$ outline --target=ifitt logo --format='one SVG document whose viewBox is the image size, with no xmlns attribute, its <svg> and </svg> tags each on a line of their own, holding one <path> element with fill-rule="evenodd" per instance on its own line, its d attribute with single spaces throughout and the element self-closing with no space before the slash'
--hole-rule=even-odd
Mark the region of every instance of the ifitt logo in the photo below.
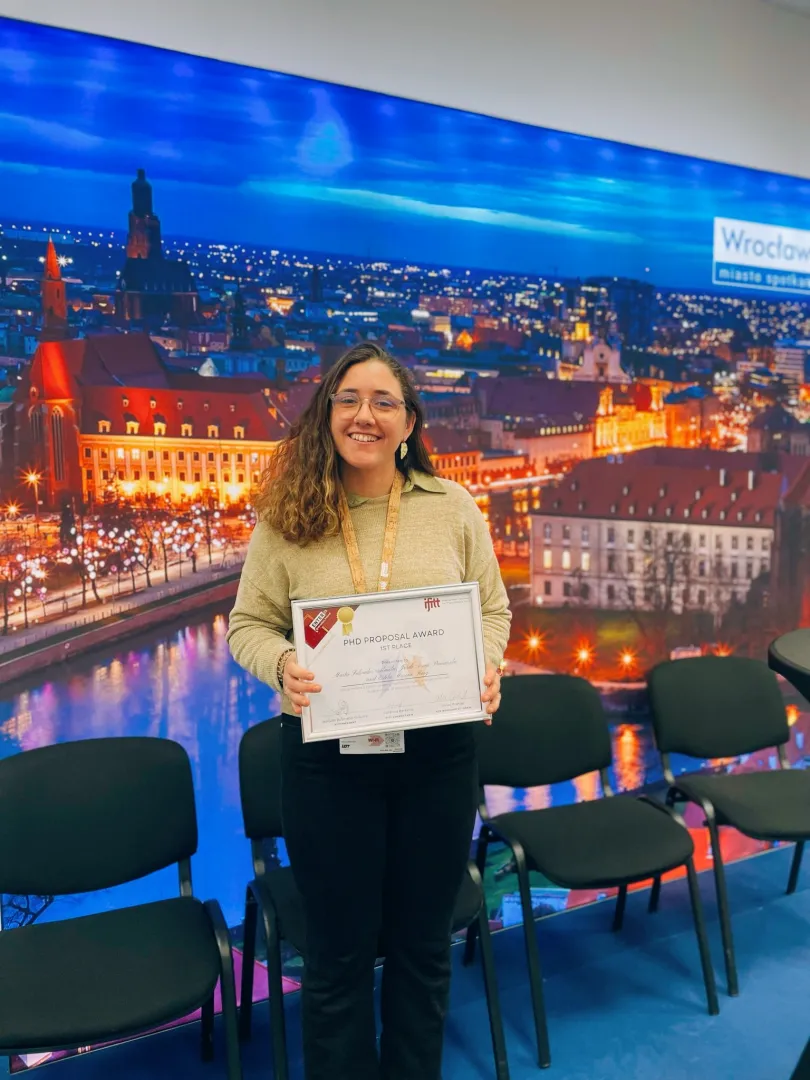
<svg viewBox="0 0 810 1080">
<path fill-rule="evenodd" d="M 429 611 L 429 610 L 440 607 L 440 599 L 433 597 L 427 597 L 424 601 L 425 609 Z"/>
</svg>

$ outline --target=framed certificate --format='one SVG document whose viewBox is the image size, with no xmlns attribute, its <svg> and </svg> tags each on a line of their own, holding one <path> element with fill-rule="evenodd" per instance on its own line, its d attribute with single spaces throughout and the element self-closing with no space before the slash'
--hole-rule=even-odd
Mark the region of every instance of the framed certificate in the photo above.
<svg viewBox="0 0 810 1080">
<path fill-rule="evenodd" d="M 314 673 L 322 692 L 311 696 L 310 706 L 302 711 L 302 733 L 305 742 L 483 720 L 487 715 L 481 700 L 486 669 L 478 582 L 422 589 L 370 593 L 319 600 L 293 600 L 292 615 L 298 663 Z"/>
</svg>

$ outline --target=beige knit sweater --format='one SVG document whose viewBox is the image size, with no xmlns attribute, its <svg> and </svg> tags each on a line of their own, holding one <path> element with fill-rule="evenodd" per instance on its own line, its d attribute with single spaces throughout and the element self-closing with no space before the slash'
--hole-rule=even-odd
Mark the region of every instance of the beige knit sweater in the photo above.
<svg viewBox="0 0 810 1080">
<path fill-rule="evenodd" d="M 487 661 L 497 664 L 502 660 L 508 639 L 511 616 L 507 598 L 485 520 L 471 495 L 457 483 L 413 471 L 404 484 L 390 589 L 420 588 L 473 581 L 479 581 Z M 226 639 L 237 663 L 275 690 L 280 690 L 277 677 L 278 659 L 293 645 L 290 601 L 354 594 L 354 589 L 344 542 L 340 534 L 303 546 L 287 541 L 264 522 L 259 522 L 252 534 Z M 388 501 L 388 495 L 376 499 L 349 496 L 349 505 L 367 583 L 378 581 Z M 285 695 L 282 700 L 282 710 L 290 714 L 293 707 Z"/>
</svg>

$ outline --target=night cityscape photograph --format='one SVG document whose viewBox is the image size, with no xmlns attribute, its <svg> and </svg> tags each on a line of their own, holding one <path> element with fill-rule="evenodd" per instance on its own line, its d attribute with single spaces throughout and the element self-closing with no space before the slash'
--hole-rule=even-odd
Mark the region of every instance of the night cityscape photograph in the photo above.
<svg viewBox="0 0 810 1080">
<path fill-rule="evenodd" d="M 645 693 L 645 674 L 661 660 L 707 654 L 765 657 L 769 641 L 810 618 L 810 299 L 800 289 L 716 283 L 715 219 L 810 232 L 810 182 L 558 132 L 291 76 L 0 18 L 0 433 L 1 755 L 94 735 L 161 735 L 180 741 L 192 758 L 201 836 L 194 890 L 219 899 L 238 942 L 251 857 L 242 832 L 237 767 L 239 739 L 248 726 L 280 712 L 279 696 L 236 667 L 224 636 L 264 469 L 330 367 L 353 343 L 374 339 L 410 368 L 426 409 L 428 449 L 438 473 L 467 487 L 486 516 L 514 614 L 504 673 L 558 672 L 584 675 L 596 685 L 610 717 L 616 791 L 638 790 L 661 781 Z M 4 896 L 4 926 L 19 926 L 162 895 L 167 878 L 160 876 L 100 896 Z M 598 795 L 598 776 L 548 788 L 492 790 L 491 812 L 576 802 Z M 487 893 L 493 927 L 522 920 L 505 851 L 493 847 Z M 807 768 L 810 712 L 786 684 L 791 765 Z M 596 900 L 598 893 L 559 889 L 536 875 L 532 898 L 538 910 L 558 910 Z M 770 846 L 735 834 L 723 839 L 728 861 Z M 748 761 L 705 761 L 705 768 L 730 771 L 768 761 L 764 752 Z M 299 970 L 292 958 L 284 970 L 294 986 Z M 712 864 L 703 839 L 697 868 Z"/>
</svg>

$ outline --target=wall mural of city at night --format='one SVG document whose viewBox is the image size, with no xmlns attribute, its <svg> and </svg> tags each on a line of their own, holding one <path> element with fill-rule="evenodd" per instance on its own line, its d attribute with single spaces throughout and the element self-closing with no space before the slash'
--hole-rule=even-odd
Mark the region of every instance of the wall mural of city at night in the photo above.
<svg viewBox="0 0 810 1080">
<path fill-rule="evenodd" d="M 195 891 L 219 897 L 238 941 L 250 861 L 239 812 L 237 750 L 244 729 L 279 710 L 277 697 L 234 665 L 223 637 L 263 469 L 327 369 L 350 344 L 372 337 L 407 364 L 425 401 L 429 449 L 439 473 L 468 487 L 486 515 L 515 612 L 506 672 L 550 671 L 583 674 L 600 688 L 613 731 L 615 787 L 628 791 L 661 782 L 644 689 L 645 673 L 661 659 L 704 653 L 764 657 L 769 641 L 810 616 L 810 181 L 523 125 L 321 82 L 0 18 L 0 591 L 2 595 L 0 754 L 103 733 L 164 735 L 182 742 L 193 760 L 200 824 Z M 4 897 L 4 926 L 14 926 L 166 895 L 174 880 L 161 876 L 93 897 Z M 545 789 L 491 791 L 491 808 L 539 807 L 598 796 L 598 777 Z M 494 848 L 487 887 L 493 926 L 520 921 L 516 882 L 503 851 Z M 807 766 L 808 706 L 785 685 L 792 765 Z M 596 899 L 598 894 L 564 891 L 537 877 L 537 910 L 557 910 Z M 727 856 L 734 859 L 766 847 L 728 831 Z M 712 864 L 699 819 L 693 819 L 699 864 Z M 750 762 L 703 762 L 708 769 L 750 768 Z"/>
</svg>

